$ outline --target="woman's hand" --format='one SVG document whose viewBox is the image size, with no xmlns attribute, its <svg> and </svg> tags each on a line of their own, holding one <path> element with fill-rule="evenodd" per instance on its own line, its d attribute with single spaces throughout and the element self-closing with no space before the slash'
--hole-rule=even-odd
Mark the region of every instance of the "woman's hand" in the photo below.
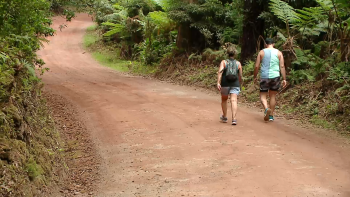
<svg viewBox="0 0 350 197">
<path fill-rule="evenodd" d="M 221 90 L 221 84 L 217 83 L 217 88 L 220 92 Z"/>
</svg>

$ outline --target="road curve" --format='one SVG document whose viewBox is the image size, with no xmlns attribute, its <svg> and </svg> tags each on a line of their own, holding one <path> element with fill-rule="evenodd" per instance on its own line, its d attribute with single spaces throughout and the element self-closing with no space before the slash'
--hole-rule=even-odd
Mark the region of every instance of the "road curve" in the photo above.
<svg viewBox="0 0 350 197">
<path fill-rule="evenodd" d="M 123 75 L 108 68 L 100 66 L 82 47 L 82 41 L 86 28 L 93 24 L 92 19 L 81 13 L 62 32 L 58 30 L 56 36 L 50 38 L 50 42 L 38 53 L 50 69 L 43 77 L 46 91 L 62 95 L 77 107 L 96 144 L 102 159 L 102 180 L 99 184 L 98 196 L 114 196 L 118 197 L 141 196 L 195 196 L 224 197 L 228 196 L 247 197 L 315 196 L 319 197 L 339 196 L 350 197 L 350 150 L 341 140 L 320 135 L 313 131 L 299 128 L 282 119 L 277 120 L 273 123 L 263 123 L 262 114 L 240 105 L 238 115 L 238 126 L 233 126 L 219 122 L 220 110 L 219 96 L 189 87 L 178 86 L 158 81 Z M 58 17 L 53 20 L 55 29 L 65 22 L 63 18 Z"/>
</svg>

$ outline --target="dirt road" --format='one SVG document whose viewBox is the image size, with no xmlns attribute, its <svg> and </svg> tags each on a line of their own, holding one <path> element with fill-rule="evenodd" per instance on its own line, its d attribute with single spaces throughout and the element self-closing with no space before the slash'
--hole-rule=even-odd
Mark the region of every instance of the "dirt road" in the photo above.
<svg viewBox="0 0 350 197">
<path fill-rule="evenodd" d="M 150 196 L 208 196 L 212 197 L 237 196 L 277 197 L 284 196 L 335 196 L 350 197 L 350 151 L 340 140 L 323 137 L 313 131 L 297 128 L 284 120 L 278 120 L 273 123 L 264 123 L 260 112 L 240 106 L 237 126 L 220 123 L 218 119 L 220 115 L 220 103 L 218 95 L 212 95 L 193 88 L 177 86 L 156 81 L 122 75 L 108 68 L 100 66 L 82 47 L 83 36 L 87 27 L 94 23 L 85 15 L 80 15 L 62 31 L 58 31 L 57 36 L 50 38 L 51 42 L 39 53 L 51 70 L 43 76 L 47 91 L 62 95 L 74 104 L 78 108 L 82 118 L 87 126 L 103 160 L 102 180 L 99 186 L 98 196 Z M 54 28 L 64 23 L 63 18 L 55 18 Z"/>
</svg>

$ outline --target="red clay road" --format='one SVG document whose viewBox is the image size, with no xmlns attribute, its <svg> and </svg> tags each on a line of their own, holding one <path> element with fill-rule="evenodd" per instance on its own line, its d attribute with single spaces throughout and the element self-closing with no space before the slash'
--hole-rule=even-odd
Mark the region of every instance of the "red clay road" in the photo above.
<svg viewBox="0 0 350 197">
<path fill-rule="evenodd" d="M 350 197 L 350 150 L 341 139 L 327 137 L 316 132 L 291 126 L 289 121 L 279 119 L 272 123 L 263 123 L 262 112 L 256 109 L 250 109 L 240 105 L 237 127 L 219 122 L 220 110 L 220 99 L 218 95 L 190 88 L 138 77 L 127 76 L 100 65 L 83 49 L 82 42 L 86 28 L 94 24 L 87 15 L 79 15 L 68 27 L 58 32 L 39 53 L 51 70 L 43 76 L 47 91 L 62 95 L 77 107 L 97 146 L 98 152 L 102 158 L 102 180 L 99 184 L 98 196 L 119 196 L 123 197 L 136 196 L 144 197 L 189 196 L 226 197 L 226 196 L 249 197 L 314 196 L 319 197 L 339 196 Z M 63 18 L 55 18 L 54 25 L 56 29 L 65 22 Z"/>
</svg>

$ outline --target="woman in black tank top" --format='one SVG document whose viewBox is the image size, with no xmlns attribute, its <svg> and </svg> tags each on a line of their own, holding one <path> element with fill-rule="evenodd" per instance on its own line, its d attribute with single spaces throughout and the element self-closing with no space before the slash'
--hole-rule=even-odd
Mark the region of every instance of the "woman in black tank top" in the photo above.
<svg viewBox="0 0 350 197">
<path fill-rule="evenodd" d="M 230 60 L 225 60 L 225 69 L 223 70 L 221 82 L 221 87 L 240 87 L 240 84 L 238 76 L 235 81 L 230 81 L 226 79 L 226 74 L 227 70 L 226 67 L 227 61 L 235 61 L 234 59 L 228 59 Z M 239 67 L 237 63 L 238 63 L 240 62 L 236 61 L 237 66 L 237 73 L 239 73 Z"/>
<path fill-rule="evenodd" d="M 230 94 L 232 117 L 232 125 L 236 125 L 237 123 L 236 115 L 237 113 L 237 97 L 239 94 L 240 90 L 240 86 L 242 83 L 242 67 L 239 61 L 236 61 L 234 58 L 237 52 L 235 48 L 231 47 L 230 49 L 230 46 L 227 50 L 228 56 L 229 54 L 229 58 L 228 60 L 224 60 L 221 62 L 218 74 L 217 87 L 220 92 L 221 90 L 221 101 L 222 99 L 221 105 L 223 114 L 220 118 L 221 122 L 227 123 L 228 120 L 227 115 L 227 103 L 228 97 Z M 227 66 L 226 66 L 229 62 L 230 61 L 235 61 L 236 67 L 238 70 L 236 79 L 232 81 L 228 80 L 226 74 L 227 70 Z M 233 75 L 229 75 L 228 77 L 232 76 Z M 230 72 L 232 72 L 232 70 L 228 71 Z"/>
</svg>

